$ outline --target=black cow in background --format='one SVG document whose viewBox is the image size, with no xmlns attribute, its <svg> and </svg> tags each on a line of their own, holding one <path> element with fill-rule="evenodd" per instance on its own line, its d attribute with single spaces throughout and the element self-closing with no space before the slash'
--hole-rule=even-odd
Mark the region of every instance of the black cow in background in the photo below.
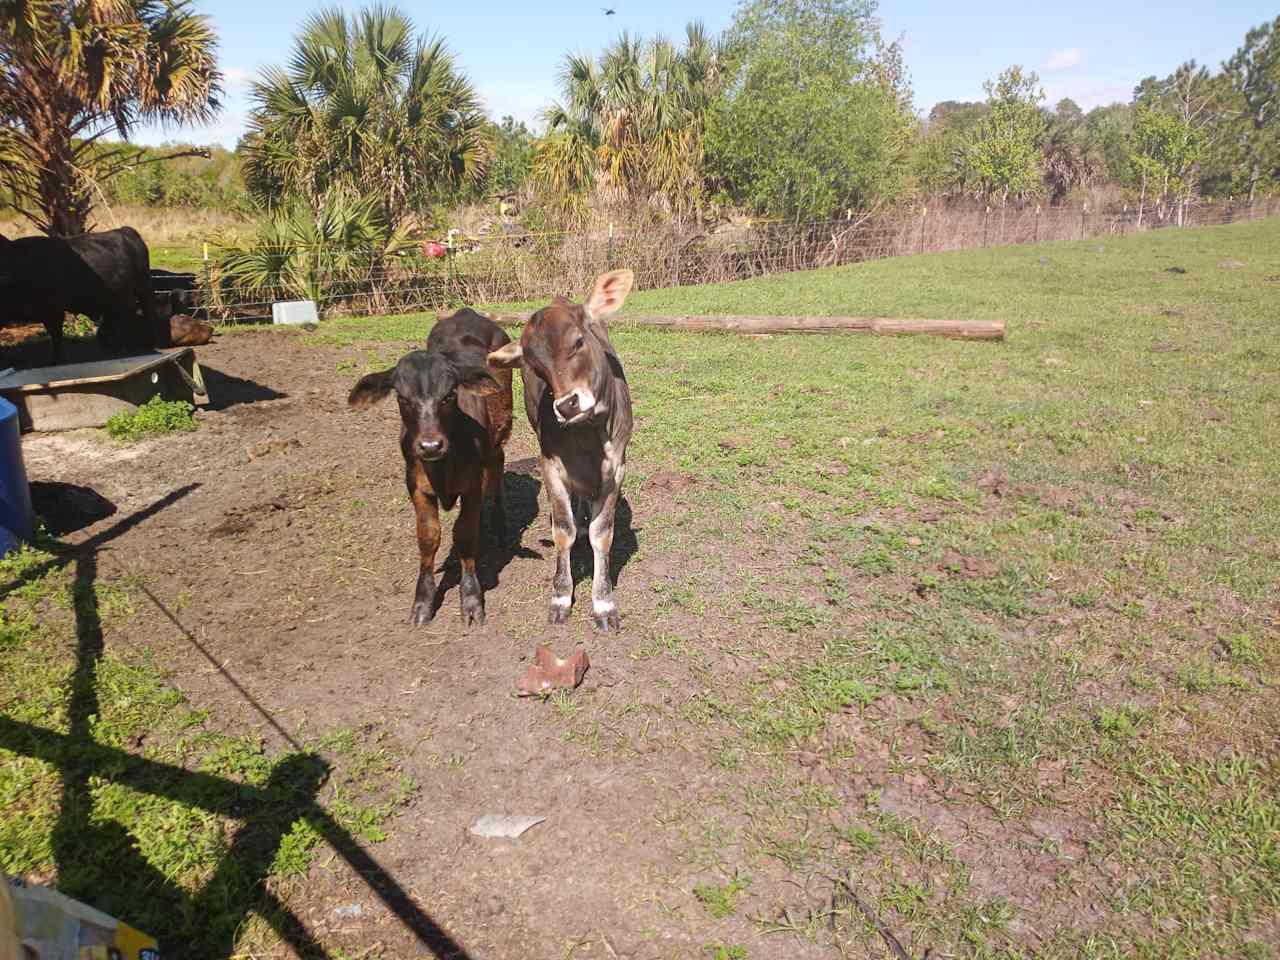
<svg viewBox="0 0 1280 960">
<path fill-rule="evenodd" d="M 111 350 L 151 349 L 155 344 L 157 318 L 151 282 L 148 247 L 135 229 L 126 227 L 68 238 L 34 237 L 9 240 L 0 236 L 0 312 L 7 321 L 42 322 L 52 341 L 54 363 L 62 360 L 64 313 L 82 314 L 97 322 L 99 343 Z"/>
<path fill-rule="evenodd" d="M 195 273 L 175 272 L 152 267 L 150 274 L 158 322 L 162 323 L 177 314 L 195 315 L 198 306 L 197 277 Z"/>
</svg>

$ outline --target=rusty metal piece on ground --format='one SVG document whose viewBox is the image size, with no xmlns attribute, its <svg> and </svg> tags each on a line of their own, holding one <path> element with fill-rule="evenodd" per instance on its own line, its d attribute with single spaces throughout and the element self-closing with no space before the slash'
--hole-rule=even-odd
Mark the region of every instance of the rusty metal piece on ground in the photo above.
<svg viewBox="0 0 1280 960">
<path fill-rule="evenodd" d="M 517 682 L 516 687 L 518 696 L 531 696 L 546 695 L 556 689 L 574 689 L 580 684 L 590 664 L 586 651 L 579 649 L 566 659 L 556 658 L 547 644 L 539 644 L 535 652 L 535 661 Z"/>
</svg>

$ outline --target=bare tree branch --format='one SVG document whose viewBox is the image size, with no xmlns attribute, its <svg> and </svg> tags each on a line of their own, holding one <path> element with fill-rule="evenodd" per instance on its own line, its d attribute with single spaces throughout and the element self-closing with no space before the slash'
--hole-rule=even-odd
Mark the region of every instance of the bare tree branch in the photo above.
<svg viewBox="0 0 1280 960">
<path fill-rule="evenodd" d="M 124 163 L 117 164 L 100 173 L 99 178 L 104 180 L 114 176 L 122 171 L 153 163 L 188 157 L 197 157 L 210 160 L 211 155 L 209 150 L 200 147 L 176 152 L 162 156 L 147 157 L 141 154 Z M 108 156 L 127 152 L 121 149 Z"/>
</svg>

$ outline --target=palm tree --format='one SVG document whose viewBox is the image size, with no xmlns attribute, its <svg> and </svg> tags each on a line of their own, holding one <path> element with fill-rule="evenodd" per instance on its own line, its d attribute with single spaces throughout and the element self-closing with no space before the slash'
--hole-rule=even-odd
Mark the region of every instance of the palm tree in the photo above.
<svg viewBox="0 0 1280 960">
<path fill-rule="evenodd" d="M 587 194 L 594 190 L 608 200 L 635 203 L 655 203 L 681 219 L 697 207 L 700 197 L 705 119 L 721 83 L 721 49 L 700 23 L 690 23 L 683 48 L 662 37 L 647 42 L 625 33 L 597 60 L 585 55 L 567 55 L 559 78 L 563 96 L 544 113 L 548 132 L 539 144 L 534 161 L 534 179 L 566 207 L 582 209 Z"/>
<path fill-rule="evenodd" d="M 210 120 L 219 108 L 220 78 L 216 63 L 216 39 L 207 17 L 193 13 L 188 0 L 12 0 L 0 4 L 0 184 L 6 189 L 3 202 L 51 235 L 68 236 L 84 232 L 94 203 L 108 179 L 136 165 L 199 152 L 191 151 L 144 158 L 138 151 L 101 142 L 110 134 L 126 139 L 137 122 L 157 122 L 179 125 Z"/>
<path fill-rule="evenodd" d="M 1048 120 L 1048 131 L 1043 143 L 1041 164 L 1044 181 L 1050 192 L 1050 202 L 1054 204 L 1062 203 L 1072 188 L 1089 187 L 1103 175 L 1104 164 L 1099 147 L 1090 137 L 1084 114 L 1072 100 L 1061 100 Z"/>
<path fill-rule="evenodd" d="M 415 36 L 412 22 L 399 9 L 379 4 L 349 18 L 336 8 L 311 16 L 296 39 L 288 67 L 266 69 L 253 86 L 254 109 L 245 146 L 245 177 L 254 196 L 270 208 L 300 197 L 318 212 L 332 189 L 379 198 L 385 223 L 395 228 L 410 210 L 482 182 L 490 154 L 489 134 L 479 98 L 467 78 L 459 72 L 443 39 Z"/>
</svg>

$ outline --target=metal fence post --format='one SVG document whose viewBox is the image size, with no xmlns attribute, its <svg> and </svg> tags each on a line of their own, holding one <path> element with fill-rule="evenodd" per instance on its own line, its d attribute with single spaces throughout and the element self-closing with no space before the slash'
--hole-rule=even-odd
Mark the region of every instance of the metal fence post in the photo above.
<svg viewBox="0 0 1280 960">
<path fill-rule="evenodd" d="M 214 306 L 213 294 L 211 280 L 211 271 L 208 252 L 208 242 L 202 243 L 203 263 L 202 269 L 203 275 L 203 298 L 206 302 L 204 303 L 207 312 L 206 319 L 209 319 L 208 314 L 212 313 Z"/>
</svg>

